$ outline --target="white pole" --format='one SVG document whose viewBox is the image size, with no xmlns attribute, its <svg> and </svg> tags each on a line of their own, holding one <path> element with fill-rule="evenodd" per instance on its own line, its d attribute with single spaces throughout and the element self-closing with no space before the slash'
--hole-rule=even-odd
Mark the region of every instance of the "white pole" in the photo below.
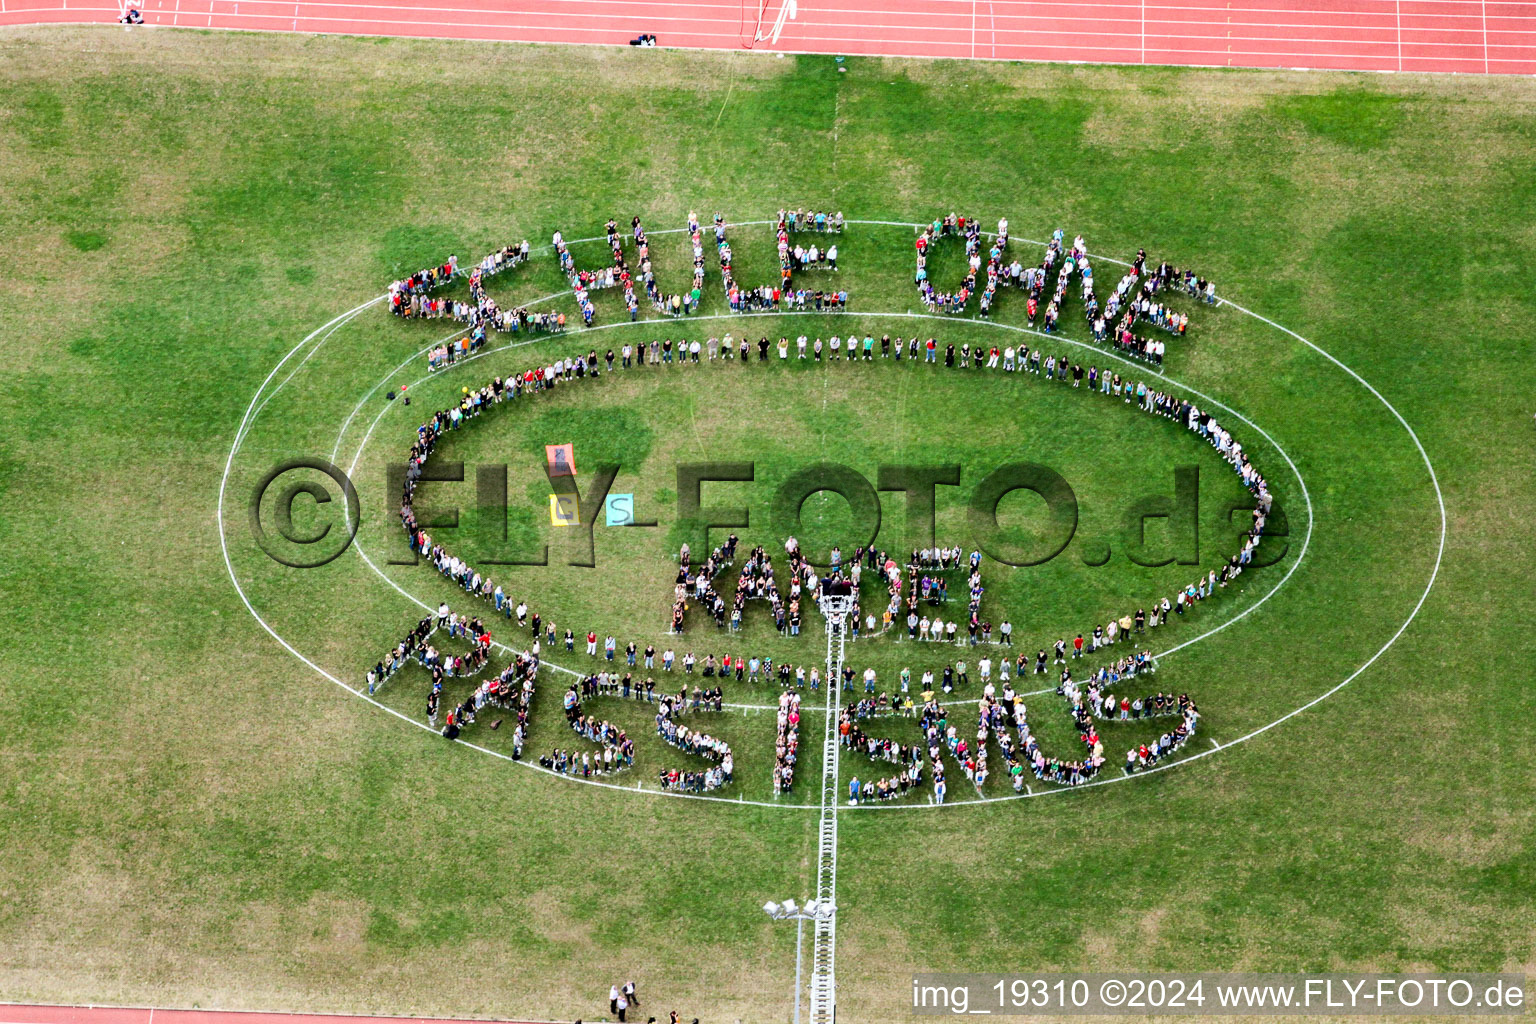
<svg viewBox="0 0 1536 1024">
<path fill-rule="evenodd" d="M 794 1024 L 800 1024 L 801 982 L 801 962 L 803 939 L 804 916 L 799 916 L 797 920 L 797 940 L 796 973 L 794 997 Z"/>
</svg>

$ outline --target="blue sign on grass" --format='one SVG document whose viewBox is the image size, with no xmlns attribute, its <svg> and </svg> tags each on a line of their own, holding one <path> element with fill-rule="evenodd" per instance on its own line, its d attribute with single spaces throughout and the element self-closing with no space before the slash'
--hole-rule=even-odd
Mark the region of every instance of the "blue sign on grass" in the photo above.
<svg viewBox="0 0 1536 1024">
<path fill-rule="evenodd" d="M 609 494 L 605 501 L 605 520 L 607 526 L 628 526 L 634 524 L 634 494 Z"/>
</svg>

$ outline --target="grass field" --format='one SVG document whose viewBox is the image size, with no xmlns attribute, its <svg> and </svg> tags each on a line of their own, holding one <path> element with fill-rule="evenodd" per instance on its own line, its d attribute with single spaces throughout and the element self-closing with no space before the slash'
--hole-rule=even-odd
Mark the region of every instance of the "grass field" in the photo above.
<svg viewBox="0 0 1536 1024">
<path fill-rule="evenodd" d="M 1318 350 L 1232 308 L 1189 305 L 1190 336 L 1169 342 L 1168 377 L 1230 405 L 1273 439 L 1239 428 L 1288 513 L 1286 555 L 1156 641 L 1161 650 L 1243 617 L 1163 661 L 1156 684 L 1195 695 L 1206 713 L 1196 747 L 1231 743 L 1335 687 L 1411 626 L 1344 690 L 1250 742 L 1148 778 L 1040 799 L 841 816 L 839 1011 L 852 1022 L 904 1018 L 914 970 L 1536 970 L 1536 757 L 1532 756 L 1531 419 L 1536 83 L 1522 80 L 940 63 L 635 52 L 159 31 L 25 29 L 0 35 L 0 238 L 11 269 L 0 416 L 5 644 L 0 649 L 0 999 L 592 1019 L 612 980 L 635 976 L 653 1012 L 752 1022 L 788 1019 L 795 938 L 758 907 L 815 886 L 814 784 L 773 806 L 723 806 L 572 785 L 433 738 L 332 686 L 264 632 L 230 582 L 293 648 L 350 685 L 421 613 L 388 581 L 434 606 L 454 592 L 427 568 L 386 564 L 405 551 L 383 481 L 427 414 L 467 386 L 543 359 L 644 338 L 873 332 L 989 345 L 1005 327 L 880 316 L 914 311 L 909 223 L 954 210 L 1009 222 L 1023 253 L 1059 226 L 1113 260 L 1148 252 L 1211 275 L 1227 297 L 1308 339 L 1371 383 L 1404 419 Z M 705 502 L 753 507 L 748 541 L 775 545 L 783 533 L 766 513 L 775 485 L 804 463 L 963 465 L 964 486 L 940 490 L 939 531 L 967 543 L 963 498 L 984 473 L 1011 460 L 1050 464 L 1070 480 L 1082 504 L 1078 535 L 1064 556 L 1036 569 L 987 568 L 988 606 L 1032 649 L 1182 583 L 1191 568 L 1132 566 L 1121 543 L 1124 514 L 1146 495 L 1171 494 L 1175 466 L 1199 465 L 1203 566 L 1236 549 L 1220 511 L 1241 489 L 1212 453 L 1169 423 L 1059 385 L 907 364 L 785 365 L 637 369 L 498 410 L 447 442 L 440 459 L 509 466 L 509 545 L 551 544 L 552 565 L 500 571 L 555 618 L 665 644 L 680 462 L 755 460 L 757 483 L 709 486 Z M 415 385 L 409 410 L 376 391 L 425 375 L 416 353 L 449 331 L 365 309 L 267 376 L 308 335 L 413 269 L 521 239 L 584 238 L 638 213 L 652 232 L 683 227 L 688 210 L 759 223 L 783 206 L 832 206 L 858 221 L 838 243 L 855 316 L 637 323 L 491 354 Z M 262 474 L 284 459 L 335 455 L 361 494 L 360 549 L 314 571 L 277 566 L 251 540 L 245 501 Z M 574 440 L 580 468 L 611 458 L 655 530 L 596 530 L 595 569 L 565 567 L 568 539 L 543 525 L 540 445 Z M 772 718 L 722 717 L 741 781 L 725 795 L 771 803 Z M 472 483 L 427 485 L 432 504 L 464 509 L 457 547 L 483 556 L 490 542 Z M 739 278 L 754 284 L 775 270 L 769 227 L 733 230 Z M 493 288 L 519 301 L 564 290 L 547 252 Z M 883 674 L 942 663 L 915 645 L 860 641 L 853 650 Z M 644 709 L 614 706 L 611 715 L 644 737 L 630 786 L 680 757 L 650 738 Z M 542 678 L 533 746 L 573 745 L 558 716 L 560 677 Z M 843 505 L 819 498 L 806 506 L 807 543 L 828 544 L 853 529 Z M 820 633 L 790 645 L 754 614 L 741 644 L 812 661 Z M 688 273 L 682 234 L 656 235 L 658 276 Z M 420 718 L 422 678 L 392 680 L 380 701 Z M 900 495 L 884 495 L 881 543 L 910 547 Z M 1112 765 L 1144 729 L 1105 730 Z M 1042 696 L 1041 735 L 1073 742 Z M 700 651 L 728 647 L 700 621 L 688 638 Z M 996 322 L 1022 324 L 1022 301 L 1005 295 Z M 712 266 L 705 314 L 727 313 Z M 728 689 L 728 699 L 766 703 L 767 686 Z M 589 266 L 604 261 L 602 241 L 572 249 Z M 608 294 L 598 323 L 623 320 Z"/>
</svg>

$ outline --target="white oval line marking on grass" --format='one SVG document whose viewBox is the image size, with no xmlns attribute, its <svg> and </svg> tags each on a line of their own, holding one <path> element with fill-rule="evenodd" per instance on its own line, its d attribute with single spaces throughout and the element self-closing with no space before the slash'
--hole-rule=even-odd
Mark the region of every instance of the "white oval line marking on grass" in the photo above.
<svg viewBox="0 0 1536 1024">
<path fill-rule="evenodd" d="M 1245 742 L 1262 734 L 1316 705 L 1346 686 L 1372 665 L 1396 643 L 1418 615 L 1434 586 L 1443 560 L 1448 526 L 1443 494 L 1431 459 L 1416 433 L 1397 409 L 1373 386 L 1359 374 L 1327 351 L 1299 334 L 1224 297 L 1222 303 L 1259 320 L 1299 341 L 1343 370 L 1364 387 L 1391 412 L 1413 441 L 1427 470 L 1436 495 L 1440 524 L 1435 562 L 1425 588 L 1411 612 L 1392 636 L 1369 659 L 1336 685 L 1306 703 L 1271 722 L 1255 729 L 1223 746 L 1212 740 L 1213 749 L 1184 757 L 1129 777 L 1124 775 L 1100 778 L 1072 789 L 1109 784 L 1146 776 L 1201 759 L 1223 749 Z M 263 391 L 283 365 L 310 340 L 322 331 L 333 326 L 339 327 L 337 320 L 354 315 L 360 310 L 385 297 L 379 296 L 328 322 L 309 335 L 285 355 L 256 390 L 239 426 L 221 478 L 217 507 L 218 525 L 222 552 L 231 581 L 248 611 L 266 631 L 294 656 L 343 689 L 417 727 L 436 734 L 435 730 L 371 699 L 368 695 L 348 685 L 306 657 L 292 646 L 265 621 L 251 604 L 234 571 L 224 530 L 224 499 L 234 458 L 251 424 Z M 1191 392 L 1232 413 L 1263 435 L 1282 455 L 1295 473 L 1307 499 L 1308 527 L 1301 554 L 1278 585 L 1256 603 L 1238 615 L 1205 634 L 1171 648 L 1160 656 L 1166 656 L 1227 627 L 1267 600 L 1289 579 L 1304 557 L 1313 530 L 1313 511 L 1303 478 L 1284 450 L 1264 431 L 1241 414 L 1189 387 Z M 812 809 L 804 805 L 786 805 L 756 801 L 748 802 L 704 795 L 642 789 L 641 791 L 656 795 L 730 803 L 748 803 L 757 806 L 805 810 Z M 1112 352 L 1069 338 L 1050 336 L 1057 340 L 1096 352 L 1143 371 L 1151 373 L 1179 387 L 1184 386 L 1160 373 L 1141 366 Z M 1037 794 L 1027 787 L 1027 793 L 952 802 L 943 806 L 958 806 L 1023 799 L 1072 791 L 1065 788 L 1050 789 Z M 895 316 L 941 320 L 949 322 L 955 319 L 928 314 L 855 313 L 850 311 L 838 315 Z M 889 804 L 885 805 L 862 805 L 838 810 L 898 810 L 924 806 L 920 804 Z M 1026 334 L 1045 336 L 1035 331 L 1006 324 L 971 320 L 967 323 L 982 323 Z M 374 571 L 411 600 L 417 601 L 375 567 L 359 546 L 359 553 Z M 563 775 L 571 781 L 613 789 L 628 791 L 626 787 Z M 511 760 L 508 756 L 462 740 L 454 741 L 504 760 Z M 920 225 L 881 221 L 850 221 L 849 224 L 870 224 L 916 228 Z M 741 316 L 787 315 L 782 313 L 759 313 L 755 314 L 720 314 L 692 319 L 717 319 Z M 354 468 L 368 440 L 366 435 L 353 460 Z M 552 775 L 560 775 L 525 762 L 512 761 Z M 1094 258 L 1124 266 L 1128 265 L 1123 261 L 1098 256 Z M 663 229 L 650 234 L 675 233 L 684 229 Z M 626 323 L 600 325 L 596 330 L 626 325 Z M 555 336 L 532 339 L 521 344 L 529 344 L 535 341 L 552 340 Z M 771 223 L 767 220 L 731 226 L 744 226 Z M 1019 239 L 1026 244 L 1044 244 L 1028 239 Z M 594 238 L 576 240 L 580 242 L 599 240 Z M 573 670 L 552 666 L 569 673 Z M 479 354 L 486 356 L 496 349 Z M 640 322 L 657 323 L 653 320 Z M 347 427 L 343 424 L 342 435 Z"/>
<path fill-rule="evenodd" d="M 1154 658 L 1166 657 L 1218 633 L 1240 620 L 1265 603 L 1286 584 L 1303 562 L 1309 549 L 1314 523 L 1314 510 L 1304 478 L 1286 451 L 1262 428 L 1239 412 L 1220 401 L 1159 372 L 1112 352 L 1107 352 L 1090 343 L 1045 334 L 1036 330 L 988 321 L 966 321 L 991 327 L 1064 342 L 1098 353 L 1111 356 L 1129 367 L 1147 372 L 1229 413 L 1257 431 L 1286 462 L 1299 484 L 1307 512 L 1307 526 L 1300 552 L 1277 584 L 1257 600 L 1218 625 L 1186 641 L 1154 654 Z M 862 316 L 874 318 L 889 317 L 953 322 L 951 318 L 925 313 L 877 313 L 790 311 L 745 314 L 749 316 L 781 317 L 786 316 Z M 415 387 L 428 380 L 440 378 L 454 369 L 476 359 L 546 339 L 540 338 L 513 343 L 484 351 L 440 371 L 421 376 L 407 386 Z M 392 406 L 386 404 L 374 417 L 346 471 L 349 477 L 353 474 L 377 425 Z M 430 607 L 401 589 L 366 556 L 360 541 L 355 540 L 353 545 L 371 568 L 400 592 L 425 609 Z M 636 326 L 649 320 L 598 325 L 581 333 Z M 734 319 L 744 314 L 710 314 L 688 318 L 694 321 Z"/>
<path fill-rule="evenodd" d="M 353 319 L 369 306 L 372 301 L 351 311 L 333 325 L 297 364 L 294 368 L 262 401 L 251 416 L 250 423 L 254 424 L 257 417 L 276 396 L 325 344 L 334 333 Z"/>
<path fill-rule="evenodd" d="M 393 377 L 434 348 L 464 334 L 462 329 L 448 334 L 404 359 L 388 374 L 382 378 L 360 399 L 344 422 L 339 432 L 329 460 L 334 464 L 346 432 L 356 415 L 373 395 Z M 564 296 L 566 292 L 561 292 L 530 300 L 522 305 L 530 305 L 549 301 Z M 502 347 L 496 351 L 549 339 L 558 335 L 545 335 Z M 487 351 L 476 353 L 457 362 L 463 363 L 491 353 Z"/>
<path fill-rule="evenodd" d="M 1304 559 L 1309 547 L 1315 516 L 1307 487 L 1298 467 L 1281 446 L 1264 430 L 1245 416 L 1220 401 L 1159 372 L 1147 370 L 1173 386 L 1182 388 L 1233 415 L 1262 435 L 1289 465 L 1301 488 L 1308 514 L 1307 529 L 1300 552 L 1283 577 L 1258 600 L 1231 618 L 1197 636 L 1155 656 L 1164 657 L 1222 631 L 1260 606 L 1286 584 Z M 440 378 L 452 370 L 473 360 L 547 339 L 541 337 L 523 340 L 488 349 L 437 372 L 430 372 L 411 382 L 407 387 L 415 387 L 430 379 Z M 403 588 L 391 577 L 382 571 L 366 552 L 360 540 L 354 539 L 353 547 L 370 569 L 398 593 L 422 609 L 431 612 L 433 607 Z M 920 313 L 882 314 L 834 313 L 807 311 L 757 313 L 762 316 L 820 316 L 831 315 L 885 317 L 898 316 L 903 318 L 948 321 L 952 319 L 932 314 Z M 1045 789 L 1040 793 L 1014 794 L 1010 796 L 984 797 L 951 801 L 939 806 L 958 806 L 963 804 L 1052 795 L 1069 791 L 1062 787 Z M 387 404 L 374 416 L 346 471 L 349 477 L 353 474 L 377 425 L 392 406 Z M 1094 352 L 1103 351 L 1089 343 L 1051 336 L 1030 329 L 986 321 L 972 321 L 989 326 L 1067 342 Z M 637 789 L 648 793 L 684 798 L 706 798 L 700 795 L 643 788 L 637 783 Z M 905 804 L 877 805 L 861 804 L 845 810 L 895 809 L 926 805 Z M 580 333 L 636 326 L 642 321 L 622 321 L 586 329 Z M 1143 771 L 1134 776 L 1118 776 L 1099 779 L 1089 784 L 1102 784 L 1148 775 L 1151 771 Z M 689 318 L 697 321 L 731 319 L 742 314 L 712 314 Z M 1140 365 L 1114 353 L 1108 353 L 1131 368 L 1141 369 Z M 545 663 L 558 670 L 580 677 L 582 673 L 550 663 Z M 764 804 L 765 806 L 806 808 L 802 805 Z M 1189 760 L 1215 751 L 1207 751 L 1202 754 L 1183 757 L 1180 761 Z M 1045 690 L 1030 695 L 1055 691 Z M 513 650 L 497 643 L 504 650 Z M 1171 767 L 1176 761 L 1163 766 Z"/>
</svg>

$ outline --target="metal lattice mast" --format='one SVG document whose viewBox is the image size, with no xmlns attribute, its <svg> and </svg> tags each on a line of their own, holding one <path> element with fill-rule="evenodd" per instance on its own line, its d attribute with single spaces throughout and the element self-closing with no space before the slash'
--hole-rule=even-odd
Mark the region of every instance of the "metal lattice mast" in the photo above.
<svg viewBox="0 0 1536 1024">
<path fill-rule="evenodd" d="M 852 608 L 852 597 L 847 595 L 823 595 L 821 605 L 827 627 L 825 728 L 819 830 L 818 870 L 816 898 L 825 906 L 836 907 L 838 802 L 840 798 L 838 724 L 840 678 L 844 662 L 847 633 L 847 617 Z M 836 910 L 818 917 L 815 924 L 810 990 L 810 1024 L 833 1024 L 835 1017 L 836 989 L 835 974 Z"/>
</svg>

